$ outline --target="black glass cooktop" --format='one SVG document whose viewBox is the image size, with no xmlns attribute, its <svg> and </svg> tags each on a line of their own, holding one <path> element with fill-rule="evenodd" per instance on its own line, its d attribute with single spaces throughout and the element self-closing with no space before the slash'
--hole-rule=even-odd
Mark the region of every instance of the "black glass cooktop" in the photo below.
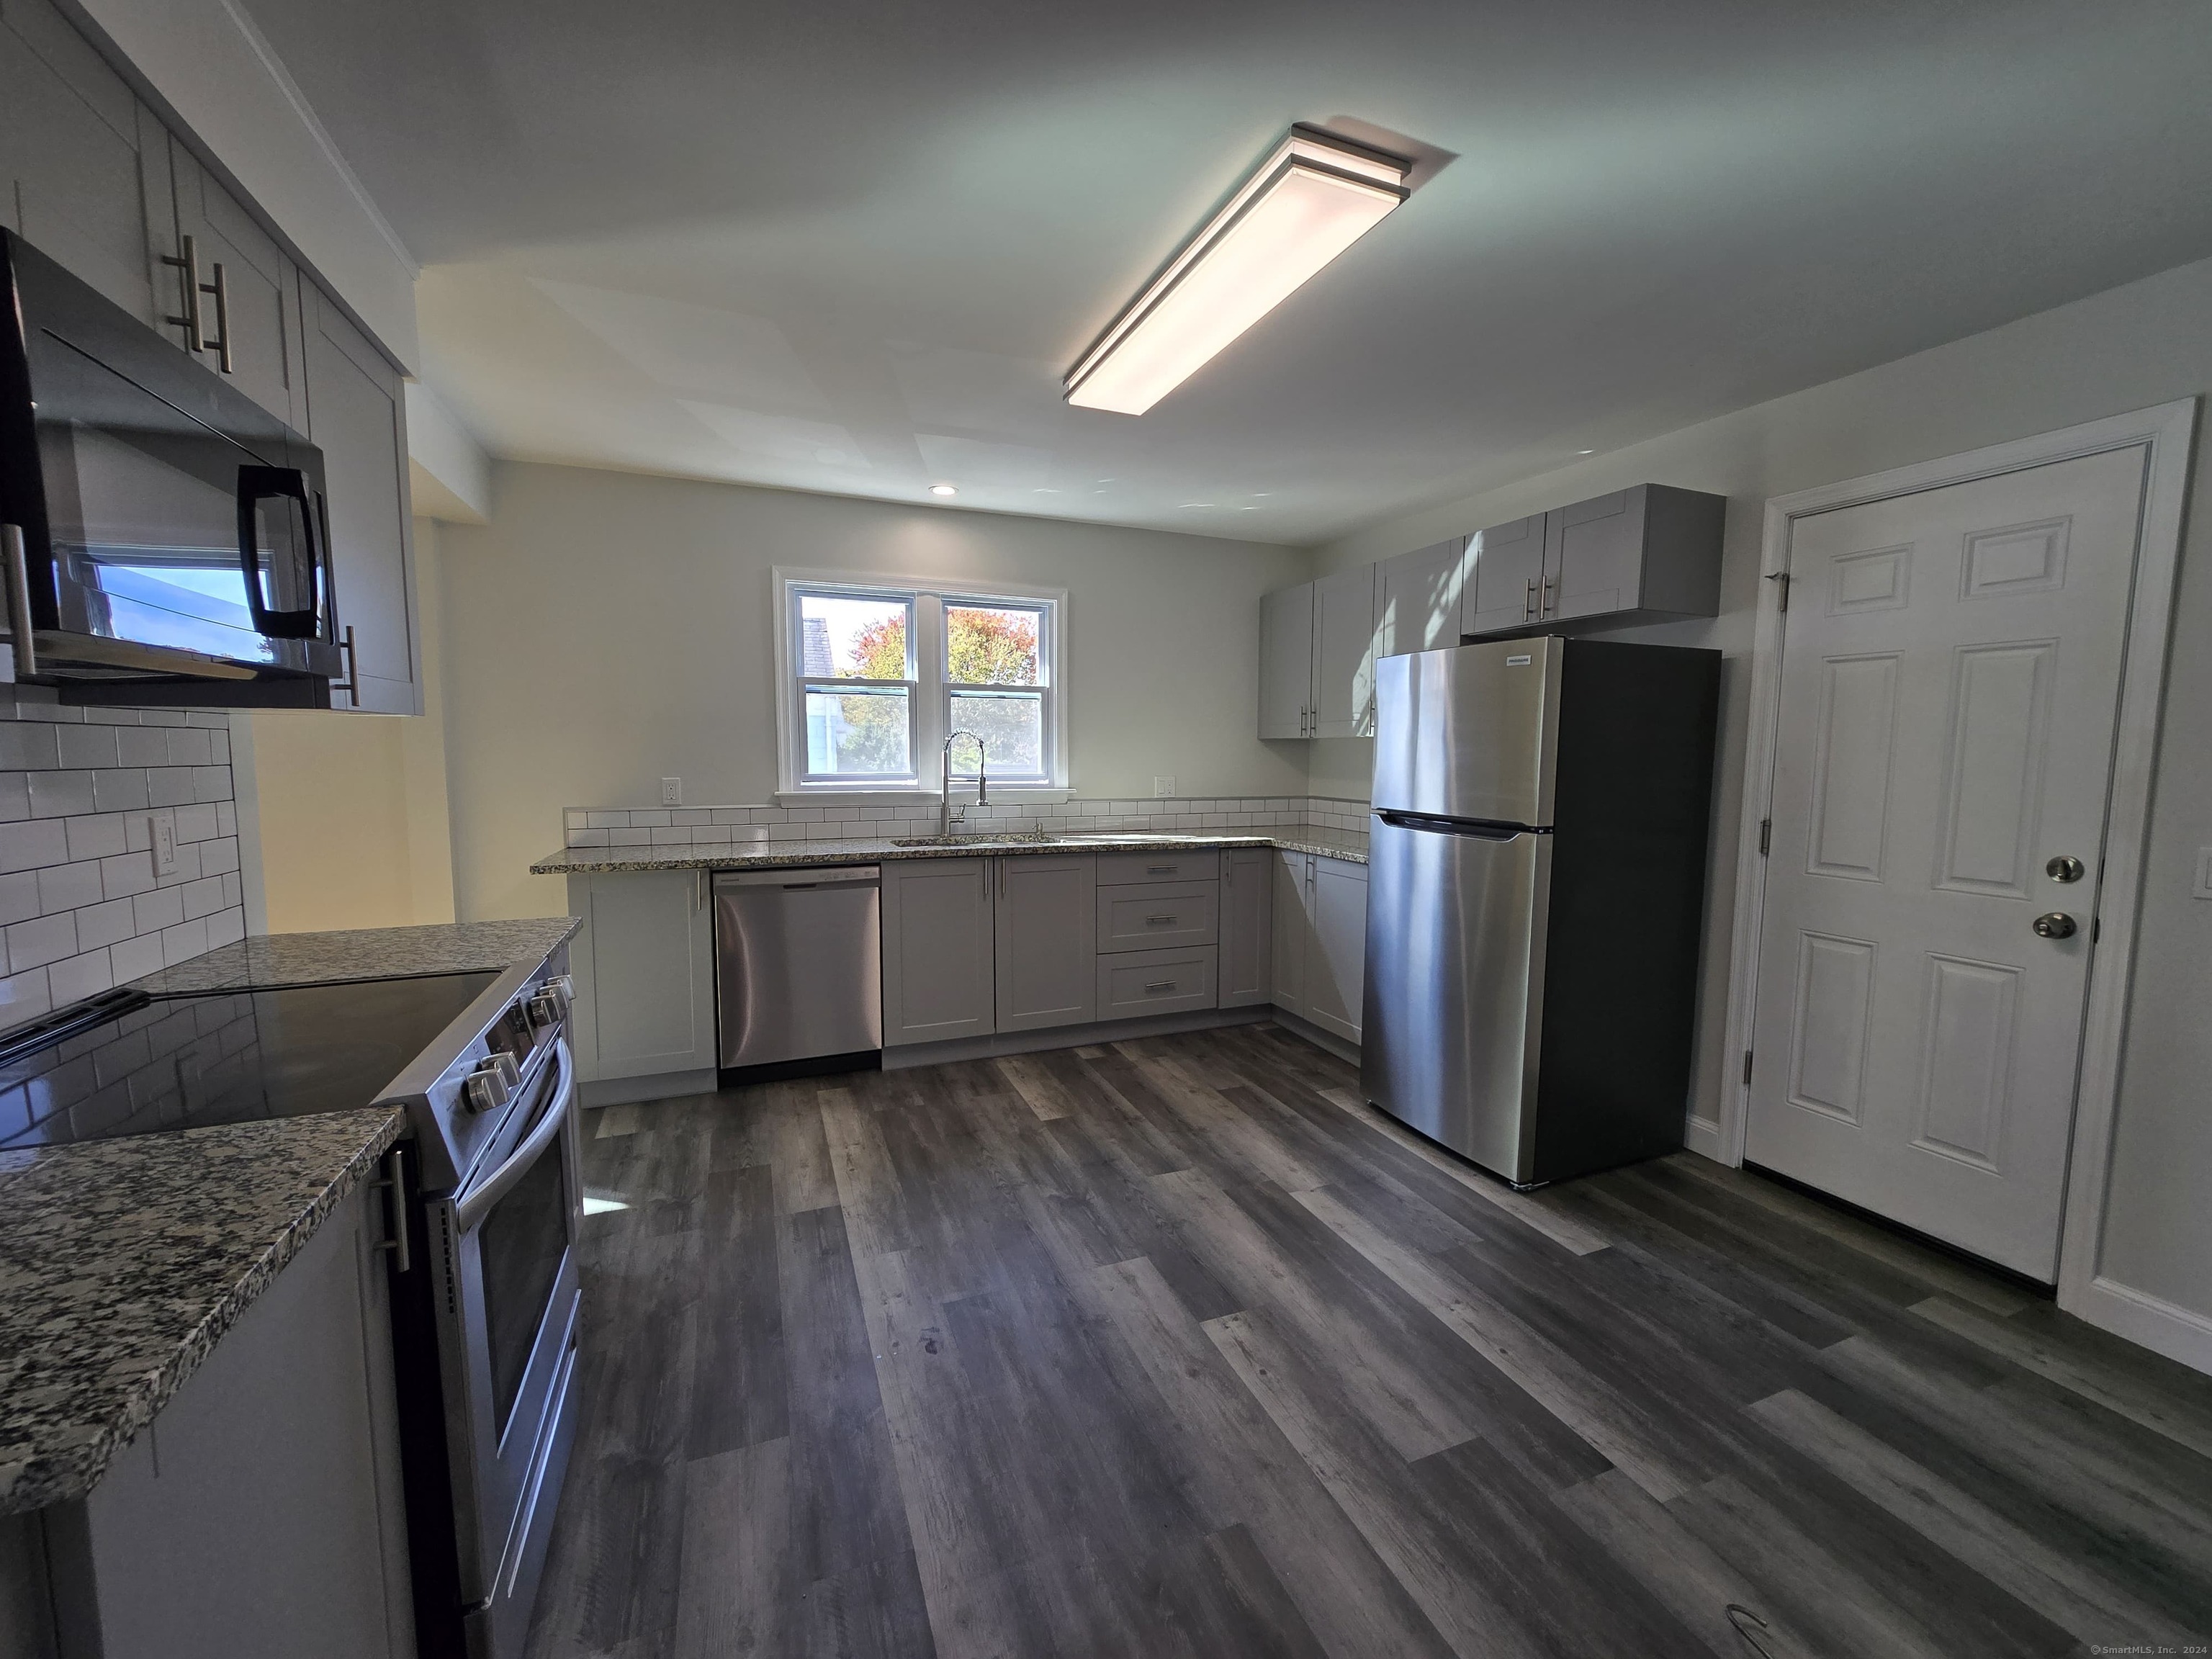
<svg viewBox="0 0 2212 1659">
<path fill-rule="evenodd" d="M 0 1037 L 0 1149 L 108 1139 L 214 1124 L 296 1116 L 369 1105 L 498 975 L 483 971 L 273 989 L 203 994 L 147 1000 L 141 994 L 112 993 Z"/>
</svg>

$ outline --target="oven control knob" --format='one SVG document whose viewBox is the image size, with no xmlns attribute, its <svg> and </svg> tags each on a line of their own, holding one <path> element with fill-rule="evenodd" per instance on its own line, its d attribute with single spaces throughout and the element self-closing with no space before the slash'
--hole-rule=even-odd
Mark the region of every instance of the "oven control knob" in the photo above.
<svg viewBox="0 0 2212 1659">
<path fill-rule="evenodd" d="M 527 1006 L 528 1018 L 534 1027 L 549 1028 L 560 1024 L 568 1017 L 571 1003 L 561 981 L 548 981 L 538 994 L 532 998 Z"/>
<path fill-rule="evenodd" d="M 519 1071 L 511 1055 L 501 1052 L 487 1057 L 465 1081 L 462 1098 L 471 1110 L 480 1113 L 499 1109 L 510 1100 L 519 1082 Z"/>
</svg>

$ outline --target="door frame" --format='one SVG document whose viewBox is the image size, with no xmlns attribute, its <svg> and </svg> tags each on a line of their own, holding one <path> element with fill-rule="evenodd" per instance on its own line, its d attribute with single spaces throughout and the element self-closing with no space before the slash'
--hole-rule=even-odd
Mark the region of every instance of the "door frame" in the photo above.
<svg viewBox="0 0 2212 1659">
<path fill-rule="evenodd" d="M 2101 1276 L 2098 1272 L 2118 1087 L 2142 890 L 2150 805 L 2197 404 L 2195 398 L 1771 499 L 1766 504 L 1751 670 L 1751 701 L 1741 816 L 1726 1038 L 1729 1069 L 1717 1121 L 1691 1117 L 1685 1141 L 1690 1148 L 1731 1166 L 1743 1163 L 1750 1091 L 1735 1058 L 1751 1049 L 1768 860 L 1759 849 L 1761 823 L 1771 817 L 1783 662 L 1783 586 L 1795 521 L 1813 515 L 2139 445 L 2148 447 L 2133 588 L 2128 612 L 2098 915 L 2101 936 L 2091 956 L 2059 1254 L 2058 1305 L 2095 1323 L 2170 1353 L 2186 1347 L 2199 1364 L 2212 1352 L 2212 1323 Z"/>
</svg>

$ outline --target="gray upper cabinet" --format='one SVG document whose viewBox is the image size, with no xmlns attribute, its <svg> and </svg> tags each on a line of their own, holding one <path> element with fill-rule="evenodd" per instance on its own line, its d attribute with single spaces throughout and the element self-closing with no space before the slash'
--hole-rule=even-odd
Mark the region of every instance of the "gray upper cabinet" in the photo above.
<svg viewBox="0 0 2212 1659">
<path fill-rule="evenodd" d="M 1314 736 L 1339 737 L 1364 734 L 1370 707 L 1375 641 L 1375 612 L 1377 577 L 1376 566 L 1364 565 L 1322 578 L 1314 584 Z"/>
<path fill-rule="evenodd" d="M 1457 645 L 1462 629 L 1464 580 L 1470 565 L 1471 538 L 1462 536 L 1383 562 L 1378 568 L 1375 630 L 1377 658 Z"/>
<path fill-rule="evenodd" d="M 1599 622 L 1613 627 L 1717 615 L 1725 497 L 1661 485 L 1645 483 L 1476 533 L 1474 573 L 1462 630 L 1469 635 L 1548 629 L 1570 622 Z"/>
<path fill-rule="evenodd" d="M 1261 603 L 1259 737 L 1263 739 L 1301 738 L 1310 735 L 1313 693 L 1314 586 L 1310 583 L 1264 595 Z"/>
<path fill-rule="evenodd" d="M 419 714 L 422 710 L 419 647 L 413 612 L 414 576 L 403 389 L 399 374 L 326 297 L 310 287 L 304 293 L 303 362 L 307 432 L 324 453 L 336 614 L 345 649 L 345 680 L 333 685 L 332 707 L 377 713 Z"/>
<path fill-rule="evenodd" d="M 1466 635 L 1489 633 L 1534 622 L 1539 615 L 1545 571 L 1546 515 L 1541 514 L 1476 532 L 1468 540 L 1472 579 L 1466 588 L 1461 631 Z"/>
<path fill-rule="evenodd" d="M 180 142 L 172 140 L 169 157 L 174 187 L 178 258 L 189 246 L 200 299 L 204 362 L 227 374 L 236 386 L 270 413 L 295 428 L 305 428 L 306 414 L 300 383 L 300 283 L 295 265 L 229 192 Z"/>
<path fill-rule="evenodd" d="M 157 328 L 178 307 L 176 286 L 156 264 L 167 227 L 149 222 L 167 211 L 167 140 L 130 88 L 46 0 L 7 0 L 0 10 L 0 215 L 27 240 L 138 319 Z"/>
<path fill-rule="evenodd" d="M 994 859 L 997 889 L 994 955 L 997 1030 L 1003 1032 L 1086 1024 L 1096 1018 L 1095 858 L 1086 854 Z"/>
</svg>

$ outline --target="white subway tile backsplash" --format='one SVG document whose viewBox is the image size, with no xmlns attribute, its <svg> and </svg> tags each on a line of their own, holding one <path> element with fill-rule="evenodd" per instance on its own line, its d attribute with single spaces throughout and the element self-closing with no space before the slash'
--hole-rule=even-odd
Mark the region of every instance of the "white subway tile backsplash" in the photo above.
<svg viewBox="0 0 2212 1659">
<path fill-rule="evenodd" d="M 193 775 L 191 769 L 163 766 L 149 769 L 148 775 L 150 805 L 155 807 L 170 807 L 194 801 Z"/>
<path fill-rule="evenodd" d="M 40 913 L 45 915 L 99 903 L 104 898 L 100 864 L 95 860 L 48 866 L 37 872 Z"/>
<path fill-rule="evenodd" d="M 94 811 L 92 774 L 88 770 L 59 770 L 28 773 L 31 815 L 35 818 L 55 818 L 86 814 Z"/>
<path fill-rule="evenodd" d="M 219 876 L 204 878 L 187 884 L 182 890 L 185 917 L 188 920 L 204 917 L 222 908 L 224 905 L 223 883 Z"/>
<path fill-rule="evenodd" d="M 135 931 L 139 933 L 156 933 L 181 922 L 184 919 L 181 887 L 164 887 L 133 897 Z"/>
<path fill-rule="evenodd" d="M 88 726 L 58 728 L 58 766 L 67 769 L 113 768 L 118 764 L 115 730 L 110 727 Z"/>
<path fill-rule="evenodd" d="M 4 930 L 9 972 L 21 973 L 76 954 L 78 948 L 74 915 L 67 913 L 40 917 L 11 925 Z"/>
<path fill-rule="evenodd" d="M 163 964 L 160 934 L 138 935 L 114 944 L 109 952 L 113 973 L 117 982 L 123 983 L 159 970 Z"/>
<path fill-rule="evenodd" d="M 124 852 L 128 843 L 125 821 L 122 814 L 100 813 L 66 820 L 66 835 L 69 854 L 72 860 L 101 859 Z"/>
<path fill-rule="evenodd" d="M 114 731 L 119 764 L 124 767 L 142 769 L 168 764 L 167 733 L 161 730 L 140 727 L 120 727 Z"/>
<path fill-rule="evenodd" d="M 51 996 L 57 1006 L 64 1006 L 112 988 L 113 981 L 110 950 L 102 947 L 52 964 L 48 969 Z"/>
</svg>

